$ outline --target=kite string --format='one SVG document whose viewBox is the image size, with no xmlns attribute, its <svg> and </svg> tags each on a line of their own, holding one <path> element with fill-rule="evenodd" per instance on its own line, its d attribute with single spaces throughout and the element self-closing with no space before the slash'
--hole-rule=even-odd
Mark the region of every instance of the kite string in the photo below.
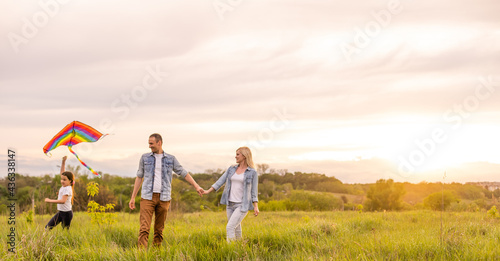
<svg viewBox="0 0 500 261">
<path fill-rule="evenodd" d="M 76 153 L 72 150 L 72 146 L 68 146 L 69 151 L 76 156 L 76 157 L 81 163 L 81 164 L 91 171 L 92 173 L 98 176 L 99 176 L 101 175 L 94 170 L 88 166 L 87 165 L 87 164 L 82 161 Z"/>
</svg>

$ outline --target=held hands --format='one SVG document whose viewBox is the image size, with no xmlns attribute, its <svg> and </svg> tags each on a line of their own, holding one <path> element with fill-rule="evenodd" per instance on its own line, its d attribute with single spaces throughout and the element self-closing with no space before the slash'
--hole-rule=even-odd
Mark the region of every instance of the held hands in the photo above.
<svg viewBox="0 0 500 261">
<path fill-rule="evenodd" d="M 201 198 L 205 193 L 205 190 L 203 188 L 199 187 L 195 190 L 197 190 L 197 192 Z"/>
<path fill-rule="evenodd" d="M 215 190 L 211 187 L 209 188 L 211 189 L 206 190 L 200 187 L 197 190 L 198 194 L 202 197 L 204 195 L 211 193 L 213 191 Z"/>
<path fill-rule="evenodd" d="M 214 191 L 213 187 L 210 187 L 210 189 L 206 190 L 205 189 L 203 194 L 208 194 L 213 191 Z"/>
</svg>

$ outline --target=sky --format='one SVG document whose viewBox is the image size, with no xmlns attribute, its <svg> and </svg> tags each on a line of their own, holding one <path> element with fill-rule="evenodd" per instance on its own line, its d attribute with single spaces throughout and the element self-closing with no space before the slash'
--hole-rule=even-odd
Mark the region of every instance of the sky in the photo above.
<svg viewBox="0 0 500 261">
<path fill-rule="evenodd" d="M 256 164 L 268 164 L 271 169 L 326 174 L 346 183 L 372 183 L 379 179 L 392 179 L 399 182 L 461 182 L 500 181 L 500 15 L 500 2 L 494 0 L 394 1 L 282 0 L 136 1 L 54 0 L 32 1 L 0 0 L 0 9 L 5 10 L 0 18 L 0 130 L 1 134 L 0 177 L 7 176 L 8 149 L 16 153 L 16 172 L 30 176 L 57 175 L 61 157 L 68 155 L 68 164 L 76 166 L 80 164 L 66 147 L 55 148 L 49 157 L 42 152 L 43 146 L 67 124 L 76 119 L 110 135 L 94 143 L 81 143 L 72 148 L 94 170 L 115 175 L 133 177 L 137 171 L 140 155 L 150 151 L 147 143 L 150 133 L 160 133 L 164 138 L 164 151 L 175 156 L 190 173 L 201 173 L 208 169 L 225 169 L 234 163 L 235 150 L 241 146 L 249 146 Z"/>
</svg>

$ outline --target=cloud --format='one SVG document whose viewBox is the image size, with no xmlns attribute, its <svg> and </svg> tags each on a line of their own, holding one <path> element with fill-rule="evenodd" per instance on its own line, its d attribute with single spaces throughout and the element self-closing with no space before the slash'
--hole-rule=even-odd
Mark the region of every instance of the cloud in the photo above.
<svg viewBox="0 0 500 261">
<path fill-rule="evenodd" d="M 229 164 L 234 148 L 242 143 L 253 144 L 260 160 L 282 168 L 321 171 L 331 174 L 331 169 L 340 171 L 346 180 L 369 180 L 390 168 L 380 161 L 362 161 L 378 170 L 373 172 L 355 162 L 340 160 L 382 156 L 375 153 L 397 154 L 397 146 L 413 148 L 413 140 L 438 126 L 455 124 L 443 119 L 444 114 L 471 100 L 481 77 L 493 76 L 498 81 L 500 35 L 498 29 L 497 1 L 485 0 L 473 3 L 465 1 L 399 1 L 401 12 L 391 16 L 388 25 L 380 27 L 380 32 L 371 36 L 367 45 L 348 62 L 340 47 L 342 43 L 354 43 L 359 32 L 365 30 L 368 23 L 375 22 L 392 1 L 347 4 L 339 1 L 300 1 L 291 4 L 287 1 L 242 1 L 220 19 L 211 2 L 186 1 L 182 2 L 151 1 L 146 3 L 130 1 L 69 1 L 25 44 L 21 44 L 17 54 L 7 36 L 0 43 L 0 85 L 0 128 L 7 138 L 0 145 L 15 145 L 27 160 L 24 164 L 34 166 L 42 173 L 41 146 L 68 122 L 78 120 L 114 134 L 93 150 L 88 160 L 104 170 L 133 175 L 134 166 L 125 164 L 147 150 L 143 140 L 152 132 L 165 133 L 170 139 L 168 148 L 183 156 L 189 167 L 199 171 Z M 22 34 L 23 26 L 44 8 L 36 4 L 3 2 L 0 8 L 10 12 L 0 18 L 0 35 L 12 33 Z M 488 99 L 482 99 L 477 109 L 469 112 L 471 117 L 460 117 L 462 125 L 498 126 L 499 104 L 495 102 L 500 92 L 496 90 Z M 262 135 L 272 127 L 277 111 L 290 115 L 289 124 L 280 132 L 272 132 L 270 142 L 262 142 Z M 157 88 L 141 89 L 149 68 L 158 68 L 165 73 Z M 329 152 L 324 162 L 310 159 L 299 164 L 289 159 L 303 155 L 318 155 Z M 490 132 L 481 132 L 482 136 L 495 140 Z"/>
</svg>

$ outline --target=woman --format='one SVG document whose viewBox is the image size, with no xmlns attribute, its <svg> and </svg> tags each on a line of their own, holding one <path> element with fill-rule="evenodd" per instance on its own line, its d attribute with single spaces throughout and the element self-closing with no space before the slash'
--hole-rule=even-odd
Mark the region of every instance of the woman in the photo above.
<svg viewBox="0 0 500 261">
<path fill-rule="evenodd" d="M 235 159 L 237 164 L 229 167 L 223 175 L 213 184 L 209 190 L 204 191 L 204 195 L 213 191 L 217 191 L 222 185 L 226 184 L 221 199 L 220 203 L 226 205 L 228 221 L 226 228 L 227 236 L 227 241 L 230 242 L 236 239 L 241 239 L 242 235 L 241 222 L 247 214 L 249 210 L 253 210 L 256 217 L 259 213 L 258 204 L 258 176 L 253 161 L 251 152 L 248 147 L 241 147 L 236 150 Z"/>
</svg>

